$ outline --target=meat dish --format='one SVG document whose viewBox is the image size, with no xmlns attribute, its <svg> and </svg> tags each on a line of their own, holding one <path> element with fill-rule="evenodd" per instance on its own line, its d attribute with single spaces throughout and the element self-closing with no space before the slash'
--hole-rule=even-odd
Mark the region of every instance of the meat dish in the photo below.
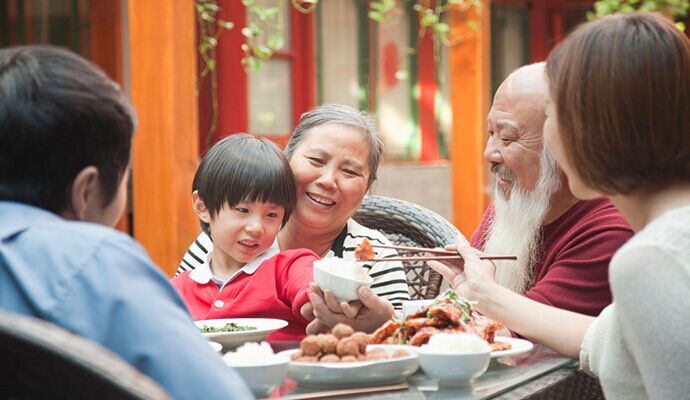
<svg viewBox="0 0 690 400">
<path fill-rule="evenodd" d="M 471 303 L 461 298 L 453 290 L 448 290 L 432 303 L 409 315 L 403 320 L 394 319 L 387 322 L 379 328 L 371 335 L 370 344 L 406 344 L 416 346 L 420 346 L 427 343 L 432 335 L 442 332 L 447 333 L 459 332 L 472 333 L 487 341 L 491 347 L 493 351 L 497 351 L 510 349 L 510 343 L 496 342 L 494 337 L 497 330 L 501 329 L 503 325 L 479 314 L 473 310 Z"/>
</svg>

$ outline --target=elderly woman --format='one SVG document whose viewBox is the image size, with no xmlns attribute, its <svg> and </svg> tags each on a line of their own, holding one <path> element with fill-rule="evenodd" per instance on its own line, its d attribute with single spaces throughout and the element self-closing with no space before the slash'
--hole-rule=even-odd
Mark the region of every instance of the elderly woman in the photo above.
<svg viewBox="0 0 690 400">
<path fill-rule="evenodd" d="M 307 248 L 324 257 L 334 256 L 353 259 L 356 246 L 365 238 L 378 244 L 391 244 L 382 233 L 362 226 L 351 218 L 374 181 L 382 152 L 382 145 L 372 118 L 348 106 L 330 104 L 317 107 L 302 116 L 285 150 L 296 179 L 297 204 L 289 220 L 278 235 L 277 244 L 281 250 Z M 364 266 L 374 281 L 370 288 L 360 288 L 360 301 L 353 304 L 339 304 L 330 291 L 323 293 L 316 286 L 312 295 L 313 315 L 318 317 L 308 328 L 308 332 L 317 332 L 323 327 L 345 322 L 360 330 L 372 331 L 394 315 L 394 309 L 401 309 L 402 302 L 409 299 L 406 277 L 400 262 L 380 262 Z M 177 274 L 199 266 L 213 247 L 212 240 L 203 232 L 191 246 L 183 258 Z M 377 249 L 377 258 L 395 255 L 393 250 Z"/>
<path fill-rule="evenodd" d="M 571 192 L 582 200 L 607 194 L 637 233 L 611 259 L 609 273 L 614 302 L 596 318 L 558 309 L 529 300 L 495 284 L 493 264 L 478 260 L 477 252 L 459 239 L 456 247 L 465 260 L 464 269 L 435 265 L 462 295 L 477 302 L 477 310 L 502 322 L 510 329 L 569 356 L 579 356 L 583 368 L 599 377 L 606 397 L 614 399 L 688 399 L 688 377 L 690 373 L 690 341 L 686 338 L 690 328 L 690 159 L 690 42 L 672 23 L 657 15 L 641 13 L 610 16 L 585 24 L 574 32 L 548 57 L 547 70 L 551 96 L 544 128 L 546 144 L 567 175 Z"/>
</svg>

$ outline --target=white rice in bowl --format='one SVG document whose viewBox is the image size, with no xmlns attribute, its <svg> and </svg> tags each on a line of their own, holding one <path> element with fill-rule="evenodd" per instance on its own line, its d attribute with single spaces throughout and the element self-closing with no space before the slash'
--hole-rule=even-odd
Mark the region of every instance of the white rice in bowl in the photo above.
<svg viewBox="0 0 690 400">
<path fill-rule="evenodd" d="M 234 367 L 260 365 L 274 362 L 281 358 L 274 353 L 270 345 L 266 342 L 256 343 L 252 342 L 248 342 L 239 347 L 236 351 L 226 353 L 223 357 L 226 364 Z"/>
<path fill-rule="evenodd" d="M 337 257 L 329 257 L 314 261 L 314 266 L 332 274 L 341 277 L 358 281 L 369 282 L 373 280 L 368 274 L 367 272 L 357 261 L 347 260 Z"/>
<path fill-rule="evenodd" d="M 422 347 L 426 350 L 434 352 L 455 353 L 482 353 L 491 351 L 491 347 L 485 340 L 474 334 L 462 333 L 437 333 L 432 336 L 427 344 Z"/>
</svg>

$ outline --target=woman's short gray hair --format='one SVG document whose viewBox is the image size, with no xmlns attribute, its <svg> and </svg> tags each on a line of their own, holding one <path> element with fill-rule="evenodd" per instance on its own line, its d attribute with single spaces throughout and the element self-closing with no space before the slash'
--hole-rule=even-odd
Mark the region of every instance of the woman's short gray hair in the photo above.
<svg viewBox="0 0 690 400">
<path fill-rule="evenodd" d="M 311 129 L 326 124 L 336 124 L 348 126 L 359 130 L 366 136 L 370 151 L 369 162 L 370 172 L 368 182 L 368 187 L 370 187 L 376 178 L 378 166 L 380 162 L 383 150 L 383 144 L 379 137 L 376 125 L 374 120 L 368 113 L 359 111 L 352 107 L 340 104 L 326 104 L 317 107 L 303 114 L 288 143 L 285 148 L 285 154 L 290 160 L 296 150 L 306 137 Z"/>
</svg>

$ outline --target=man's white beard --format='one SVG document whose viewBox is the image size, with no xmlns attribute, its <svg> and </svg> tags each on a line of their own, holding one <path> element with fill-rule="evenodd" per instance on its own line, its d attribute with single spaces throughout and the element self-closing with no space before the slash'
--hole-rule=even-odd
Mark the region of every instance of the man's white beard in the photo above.
<svg viewBox="0 0 690 400">
<path fill-rule="evenodd" d="M 550 209 L 551 199 L 554 193 L 560 188 L 561 180 L 558 174 L 555 162 L 545 148 L 542 153 L 540 167 L 540 177 L 534 189 L 528 193 L 522 190 L 514 178 L 509 200 L 496 185 L 494 198 L 495 214 L 487 233 L 484 251 L 490 254 L 498 254 L 517 255 L 517 261 L 495 261 L 496 269 L 496 282 L 518 293 L 523 293 L 533 285 L 534 279 L 534 267 L 540 257 L 541 229 L 544 218 Z M 509 173 L 505 168 L 503 173 Z"/>
</svg>

